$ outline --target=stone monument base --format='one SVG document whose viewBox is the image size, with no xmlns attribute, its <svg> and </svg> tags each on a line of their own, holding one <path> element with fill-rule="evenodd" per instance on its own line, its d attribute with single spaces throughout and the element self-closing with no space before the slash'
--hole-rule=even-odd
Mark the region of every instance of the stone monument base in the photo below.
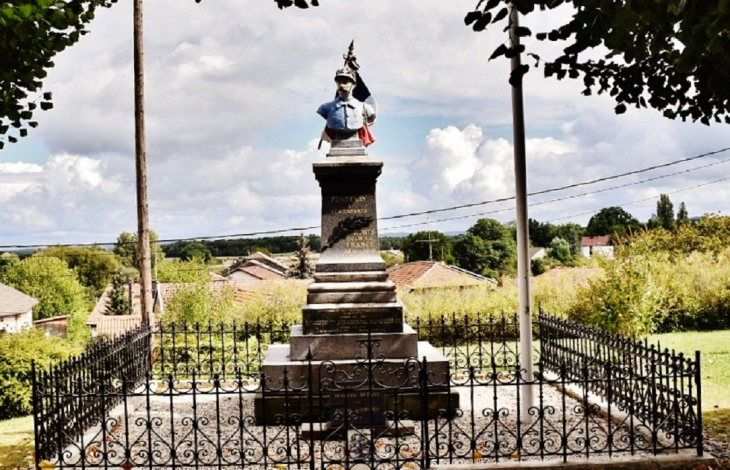
<svg viewBox="0 0 730 470">
<path fill-rule="evenodd" d="M 354 333 L 333 335 L 329 334 L 312 334 L 304 335 L 302 325 L 294 325 L 291 330 L 289 359 L 293 361 L 305 361 L 310 353 L 313 360 L 321 361 L 326 360 L 343 360 L 359 358 L 367 358 L 367 350 L 365 345 L 368 340 L 368 333 Z M 384 357 L 392 359 L 418 357 L 418 335 L 409 325 L 402 324 L 403 331 L 392 333 L 371 333 L 370 340 L 378 343 L 373 352 L 375 356 L 382 354 Z M 268 363 L 269 357 L 268 355 L 264 363 Z"/>
<path fill-rule="evenodd" d="M 371 412 L 393 412 L 404 419 L 419 420 L 424 418 L 422 400 L 426 400 L 429 418 L 436 418 L 441 410 L 448 410 L 452 415 L 459 406 L 459 394 L 445 385 L 449 383 L 448 359 L 429 343 L 422 341 L 417 343 L 417 359 L 390 359 L 378 359 L 378 347 L 373 348 L 373 358 L 368 360 L 366 349 L 362 348 L 362 359 L 292 361 L 289 344 L 271 345 L 262 366 L 262 371 L 267 378 L 267 383 L 261 386 L 266 390 L 255 395 L 255 418 L 258 425 L 273 425 L 286 423 L 294 420 L 300 423 L 310 420 L 310 413 L 316 423 L 331 420 L 331 408 L 332 394 L 344 387 L 350 390 L 373 390 L 383 395 L 384 409 Z M 397 348 L 399 343 L 409 343 L 416 334 L 410 327 L 404 324 L 406 331 L 398 338 L 395 334 L 390 347 Z M 420 378 L 421 366 L 427 364 L 428 383 L 426 392 L 421 386 Z M 322 350 L 329 350 L 332 344 L 325 341 Z M 292 348 L 299 340 L 293 336 Z M 289 386 L 282 389 L 285 377 Z M 351 334 L 353 340 L 363 334 Z M 352 351 L 348 349 L 344 354 L 352 356 Z M 339 337 L 340 344 L 344 345 L 343 338 Z"/>
</svg>

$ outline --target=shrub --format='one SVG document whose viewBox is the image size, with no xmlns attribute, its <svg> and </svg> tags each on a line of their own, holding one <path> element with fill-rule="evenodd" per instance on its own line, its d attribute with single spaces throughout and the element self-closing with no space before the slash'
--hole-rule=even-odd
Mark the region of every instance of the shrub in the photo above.
<svg viewBox="0 0 730 470">
<path fill-rule="evenodd" d="M 162 283 L 195 283 L 200 282 L 204 283 L 210 280 L 206 263 L 201 259 L 195 258 L 188 261 L 183 261 L 163 260 L 159 262 L 156 271 L 158 281 Z"/>
<path fill-rule="evenodd" d="M 9 418 L 27 415 L 32 412 L 32 390 L 31 361 L 35 360 L 37 368 L 45 369 L 56 363 L 73 355 L 81 352 L 81 348 L 73 346 L 60 338 L 46 337 L 41 330 L 31 329 L 15 334 L 9 334 L 0 338 L 0 416 Z"/>
<path fill-rule="evenodd" d="M 160 320 L 166 324 L 174 322 L 193 324 L 197 323 L 204 324 L 210 322 L 214 323 L 227 322 L 231 320 L 235 290 L 232 286 L 226 285 L 221 288 L 217 288 L 217 284 L 206 282 L 198 282 L 178 285 L 174 293 L 165 305 L 165 311 Z"/>
<path fill-rule="evenodd" d="M 33 309 L 33 319 L 40 319 L 72 314 L 88 307 L 84 294 L 84 288 L 79 282 L 75 272 L 69 268 L 66 262 L 58 258 L 40 255 L 27 258 L 13 265 L 4 273 L 2 281 L 6 284 L 40 301 Z"/>
<path fill-rule="evenodd" d="M 548 270 L 549 265 L 547 261 L 543 258 L 531 259 L 531 272 L 533 276 L 538 276 L 544 273 Z"/>
<path fill-rule="evenodd" d="M 616 260 L 601 260 L 606 273 L 605 278 L 594 282 L 583 290 L 581 298 L 568 312 L 570 318 L 590 323 L 620 333 L 641 336 L 654 332 L 718 329 L 730 328 L 730 248 L 721 248 L 717 242 L 728 234 L 711 235 L 696 229 L 691 237 L 688 226 L 679 226 L 676 237 L 663 230 L 642 233 L 622 243 L 616 254 Z M 706 224 L 718 223 L 709 219 Z"/>
<path fill-rule="evenodd" d="M 250 297 L 244 302 L 236 304 L 232 316 L 237 322 L 253 322 L 292 323 L 301 321 L 302 306 L 305 304 L 307 291 L 305 282 L 262 282 L 260 288 L 253 292 L 248 293 Z"/>
</svg>

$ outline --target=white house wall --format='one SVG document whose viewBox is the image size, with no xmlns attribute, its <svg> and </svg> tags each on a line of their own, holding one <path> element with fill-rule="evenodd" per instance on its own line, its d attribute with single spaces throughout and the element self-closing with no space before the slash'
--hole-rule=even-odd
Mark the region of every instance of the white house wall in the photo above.
<svg viewBox="0 0 730 470">
<path fill-rule="evenodd" d="M 27 328 L 31 328 L 32 324 L 32 310 L 25 313 L 13 315 L 8 315 L 0 318 L 0 330 L 3 330 L 8 333 L 16 333 Z"/>
</svg>

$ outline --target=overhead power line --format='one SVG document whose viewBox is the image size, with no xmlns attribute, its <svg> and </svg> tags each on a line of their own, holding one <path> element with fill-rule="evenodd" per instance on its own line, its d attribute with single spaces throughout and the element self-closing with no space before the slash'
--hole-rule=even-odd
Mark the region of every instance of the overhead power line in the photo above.
<svg viewBox="0 0 730 470">
<path fill-rule="evenodd" d="M 618 174 L 558 187 L 547 189 L 527 194 L 531 197 L 575 188 L 612 180 L 678 164 L 696 160 L 728 151 L 730 147 L 726 147 L 718 150 L 704 153 L 662 164 L 647 167 Z M 204 236 L 157 240 L 156 243 L 166 243 L 252 237 L 264 235 L 273 235 L 294 232 L 302 232 L 320 228 L 319 224 L 314 226 L 296 227 L 281 229 L 257 231 L 233 234 Z M 429 214 L 452 211 L 461 209 L 511 201 L 515 197 L 506 197 L 495 199 L 441 208 L 383 217 L 377 219 L 381 221 L 392 220 Z M 8 245 L 0 245 L 0 249 L 27 249 L 42 248 L 52 246 L 69 246 L 82 247 L 117 244 L 115 241 L 106 243 L 54 244 Z M 721 161 L 642 181 L 646 182 L 688 172 L 726 162 L 730 159 Z M 433 222 L 455 220 L 511 210 L 513 209 L 508 208 L 482 213 L 437 220 Z M 576 195 L 532 204 L 533 206 L 577 197 L 581 195 Z M 424 223 L 414 223 L 406 225 L 382 229 L 383 231 L 420 225 Z M 641 183 L 635 182 L 611 188 L 615 189 Z M 583 194 L 593 194 L 610 190 L 605 189 Z M 583 214 L 578 214 L 570 217 L 576 217 Z"/>
<path fill-rule="evenodd" d="M 531 207 L 592 195 L 658 180 L 677 175 L 690 172 L 724 163 L 730 162 L 730 158 L 724 160 L 699 166 L 638 181 L 596 190 L 533 203 L 530 204 Z M 434 220 L 431 222 L 442 222 L 465 219 L 515 210 L 513 206 L 506 208 L 472 214 Z M 409 224 L 380 229 L 384 231 L 423 225 L 427 222 L 416 222 Z M 583 215 L 594 213 L 594 211 L 583 212 L 566 218 L 571 218 Z M 692 186 L 679 191 L 683 191 L 693 189 L 698 186 Z M 637 202 L 654 199 L 656 197 L 651 197 Z M 700 184 L 700 185 L 711 184 L 718 181 Z M 675 192 L 670 192 L 669 195 Z"/>
<path fill-rule="evenodd" d="M 529 193 L 528 196 L 534 196 L 551 193 L 611 180 L 620 178 L 674 165 L 706 157 L 730 150 L 730 147 L 715 151 L 709 152 L 663 164 L 651 166 L 641 169 L 591 180 Z M 460 205 L 405 214 L 386 217 L 381 218 L 380 220 L 390 220 L 414 216 L 436 213 L 477 206 L 509 201 L 515 199 L 515 196 Z"/>
<path fill-rule="evenodd" d="M 663 194 L 669 195 L 687 191 L 712 184 L 725 181 L 730 180 L 730 177 L 726 177 L 720 179 L 695 185 L 677 190 L 668 192 Z M 562 217 L 549 220 L 546 222 L 553 222 L 559 220 L 563 220 L 573 218 L 584 215 L 597 213 L 599 211 L 588 211 L 582 213 L 574 214 L 570 216 Z M 615 205 L 618 207 L 622 207 L 642 202 L 653 200 L 657 198 L 657 196 L 653 196 L 651 197 L 645 198 L 621 204 Z"/>
</svg>

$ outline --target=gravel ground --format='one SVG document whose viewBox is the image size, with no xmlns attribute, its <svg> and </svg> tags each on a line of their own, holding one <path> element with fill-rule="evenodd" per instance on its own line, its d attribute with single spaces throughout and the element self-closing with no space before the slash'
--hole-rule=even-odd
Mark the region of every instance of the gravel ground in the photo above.
<svg viewBox="0 0 730 470">
<path fill-rule="evenodd" d="M 704 447 L 705 453 L 713 456 L 719 459 L 730 459 L 730 442 L 721 440 L 715 439 L 711 437 L 705 432 L 703 433 L 704 439 Z"/>
<path fill-rule="evenodd" d="M 240 468 L 243 460 L 246 468 L 257 469 L 307 466 L 313 452 L 317 468 L 336 470 L 345 462 L 368 461 L 371 457 L 380 462 L 378 468 L 420 468 L 422 455 L 422 422 L 415 422 L 414 434 L 394 437 L 387 430 L 372 433 L 368 430 L 350 431 L 347 441 L 334 437 L 316 442 L 310 450 L 310 441 L 302 437 L 297 426 L 267 426 L 266 431 L 254 422 L 253 393 L 221 395 L 218 402 L 215 394 L 198 394 L 193 407 L 193 397 L 188 395 L 172 397 L 156 396 L 150 398 L 149 407 L 143 400 L 127 422 L 107 421 L 107 432 L 85 442 L 89 463 L 103 464 L 103 452 L 107 453 L 109 467 L 120 466 L 125 460 L 123 448 L 132 448 L 131 460 L 137 466 L 148 466 L 151 457 L 154 466 L 171 465 L 174 452 L 176 467 L 193 468 L 215 467 Z M 518 433 L 516 389 L 512 387 L 498 387 L 495 418 L 494 387 L 460 388 L 461 410 L 455 420 L 428 421 L 429 453 L 441 463 L 493 462 L 497 460 L 517 460 L 561 459 L 565 450 L 570 460 L 589 458 L 596 451 L 608 451 L 607 435 L 609 428 L 613 435 L 611 442 L 614 457 L 631 456 L 627 428 L 614 420 L 610 422 L 598 409 L 589 408 L 589 419 L 585 420 L 585 412 L 581 402 L 563 394 L 552 386 L 543 388 L 543 406 L 545 419 L 532 425 L 518 425 L 522 438 L 522 457 L 517 450 L 516 437 Z M 719 446 L 706 440 L 708 452 L 714 453 Z M 633 456 L 651 455 L 647 452 L 636 451 Z M 564 450 L 561 443 L 564 434 L 568 443 Z"/>
</svg>

